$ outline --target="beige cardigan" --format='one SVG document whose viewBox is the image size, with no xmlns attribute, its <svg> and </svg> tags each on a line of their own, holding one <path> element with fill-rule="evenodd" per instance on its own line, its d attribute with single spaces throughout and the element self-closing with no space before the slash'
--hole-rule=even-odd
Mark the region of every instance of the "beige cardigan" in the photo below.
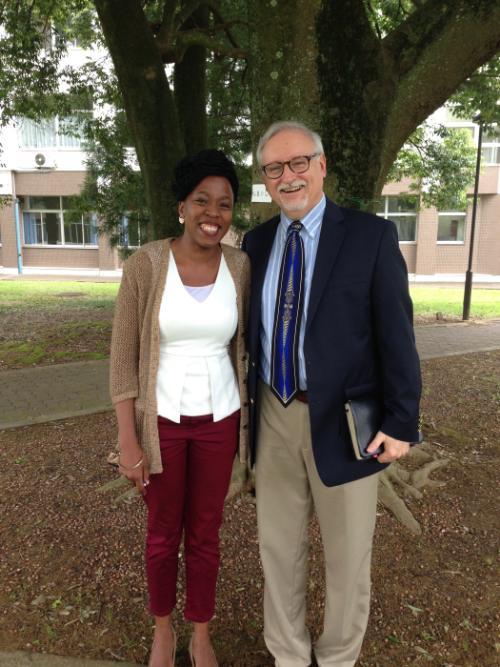
<svg viewBox="0 0 500 667">
<path fill-rule="evenodd" d="M 135 399 L 134 405 L 137 436 L 149 463 L 151 473 L 162 473 L 162 468 L 157 423 L 156 384 L 160 348 L 159 313 L 167 274 L 170 244 L 170 239 L 148 243 L 143 246 L 124 263 L 121 283 L 116 302 L 111 347 L 110 372 L 110 393 L 113 404 L 131 398 Z M 246 382 L 245 326 L 248 307 L 250 280 L 250 263 L 246 253 L 227 245 L 221 244 L 224 257 L 235 284 L 237 296 L 238 324 L 236 332 L 230 344 L 230 355 L 236 374 L 240 394 L 241 408 L 239 455 L 241 462 L 246 462 L 248 438 L 248 404 Z"/>
</svg>

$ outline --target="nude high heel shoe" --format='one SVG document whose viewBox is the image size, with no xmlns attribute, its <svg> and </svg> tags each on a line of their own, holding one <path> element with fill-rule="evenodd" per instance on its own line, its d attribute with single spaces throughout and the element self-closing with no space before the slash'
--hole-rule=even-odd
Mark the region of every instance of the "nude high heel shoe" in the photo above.
<svg viewBox="0 0 500 667">
<path fill-rule="evenodd" d="M 196 667 L 195 659 L 193 653 L 193 637 L 192 635 L 189 642 L 188 649 L 189 656 L 191 663 L 192 667 Z"/>
<path fill-rule="evenodd" d="M 177 640 L 177 636 L 175 631 L 172 627 L 173 642 L 172 653 L 172 663 L 173 667 L 175 667 L 176 650 Z"/>
<path fill-rule="evenodd" d="M 171 628 L 172 632 L 172 636 L 173 642 L 171 658 L 172 658 L 172 663 L 173 667 L 175 667 L 176 648 L 177 642 L 177 636 L 175 631 L 173 627 Z"/>
<path fill-rule="evenodd" d="M 194 657 L 193 650 L 193 635 L 192 635 L 189 642 L 188 649 L 188 653 L 190 658 L 191 664 L 192 667 L 196 667 L 196 661 Z M 214 657 L 216 658 L 215 654 L 214 652 Z M 216 662 L 217 664 L 217 659 Z"/>
</svg>

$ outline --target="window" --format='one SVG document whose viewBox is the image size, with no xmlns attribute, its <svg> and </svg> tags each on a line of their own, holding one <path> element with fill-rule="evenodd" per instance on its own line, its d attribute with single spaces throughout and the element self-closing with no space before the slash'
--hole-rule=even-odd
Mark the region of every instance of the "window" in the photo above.
<svg viewBox="0 0 500 667">
<path fill-rule="evenodd" d="M 464 244 L 465 234 L 466 212 L 445 212 L 438 214 L 438 228 L 437 241 L 443 243 L 457 243 Z"/>
<path fill-rule="evenodd" d="M 485 132 L 483 135 L 482 140 L 481 159 L 484 164 L 500 164 L 500 134 L 492 132 Z"/>
<path fill-rule="evenodd" d="M 19 136 L 19 144 L 21 148 L 33 148 L 52 147 L 57 145 L 56 129 L 54 120 L 42 120 L 38 122 L 28 119 L 23 119 L 20 129 Z"/>
<path fill-rule="evenodd" d="M 30 196 L 26 198 L 23 210 L 24 244 L 29 245 L 56 245 L 75 246 L 98 245 L 96 219 L 94 214 L 80 214 L 71 209 L 71 198 L 67 197 L 51 196 L 42 197 L 38 196 Z"/>
<path fill-rule="evenodd" d="M 119 236 L 119 245 L 122 247 L 128 247 L 132 248 L 141 246 L 140 230 L 139 223 L 130 219 L 126 216 L 124 216 L 120 225 Z"/>
<path fill-rule="evenodd" d="M 53 147 L 76 148 L 80 147 L 82 139 L 82 119 L 78 116 L 70 116 L 63 118 L 44 119 L 39 121 L 35 121 L 30 119 L 23 119 L 20 126 L 19 135 L 19 144 L 20 148 L 44 148 Z"/>
<path fill-rule="evenodd" d="M 394 222 L 397 228 L 399 242 L 416 242 L 417 206 L 417 197 L 409 195 L 396 196 L 398 197 L 391 196 L 383 197 L 378 214 Z"/>
</svg>

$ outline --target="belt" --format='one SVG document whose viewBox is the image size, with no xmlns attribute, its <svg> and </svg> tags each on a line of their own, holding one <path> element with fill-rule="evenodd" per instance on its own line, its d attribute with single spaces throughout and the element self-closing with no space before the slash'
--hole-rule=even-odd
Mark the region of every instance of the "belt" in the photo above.
<svg viewBox="0 0 500 667">
<path fill-rule="evenodd" d="M 294 398 L 299 401 L 303 403 L 308 403 L 308 392 L 306 391 L 298 391 L 295 396 Z"/>
</svg>

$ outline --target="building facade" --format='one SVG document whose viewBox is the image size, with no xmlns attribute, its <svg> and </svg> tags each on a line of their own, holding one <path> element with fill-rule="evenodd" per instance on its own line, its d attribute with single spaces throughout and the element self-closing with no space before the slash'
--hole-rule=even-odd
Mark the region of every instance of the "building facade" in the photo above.
<svg viewBox="0 0 500 667">
<path fill-rule="evenodd" d="M 22 268 L 23 273 L 56 273 L 98 275 L 118 275 L 120 268 L 119 252 L 110 247 L 107 236 L 99 234 L 97 219 L 92 215 L 76 217 L 71 209 L 71 197 L 79 193 L 85 178 L 85 155 L 75 134 L 67 131 L 69 120 L 56 119 L 40 123 L 25 120 L 4 128 L 0 141 L 4 149 L 0 159 L 0 195 L 7 198 L 7 203 L 0 210 L 0 273 L 16 273 Z M 471 235 L 472 196 L 468 196 L 469 204 L 466 211 L 445 211 L 419 207 L 418 198 L 410 194 L 410 181 L 386 184 L 379 214 L 394 221 L 397 225 L 401 249 L 412 278 L 425 280 L 440 279 L 463 280 L 468 261 Z M 482 160 L 472 269 L 477 279 L 500 278 L 500 138 L 486 134 L 483 138 Z M 472 123 L 450 120 L 444 109 L 437 113 L 437 120 L 445 121 L 447 125 L 467 128 L 477 142 L 478 128 Z"/>
</svg>

